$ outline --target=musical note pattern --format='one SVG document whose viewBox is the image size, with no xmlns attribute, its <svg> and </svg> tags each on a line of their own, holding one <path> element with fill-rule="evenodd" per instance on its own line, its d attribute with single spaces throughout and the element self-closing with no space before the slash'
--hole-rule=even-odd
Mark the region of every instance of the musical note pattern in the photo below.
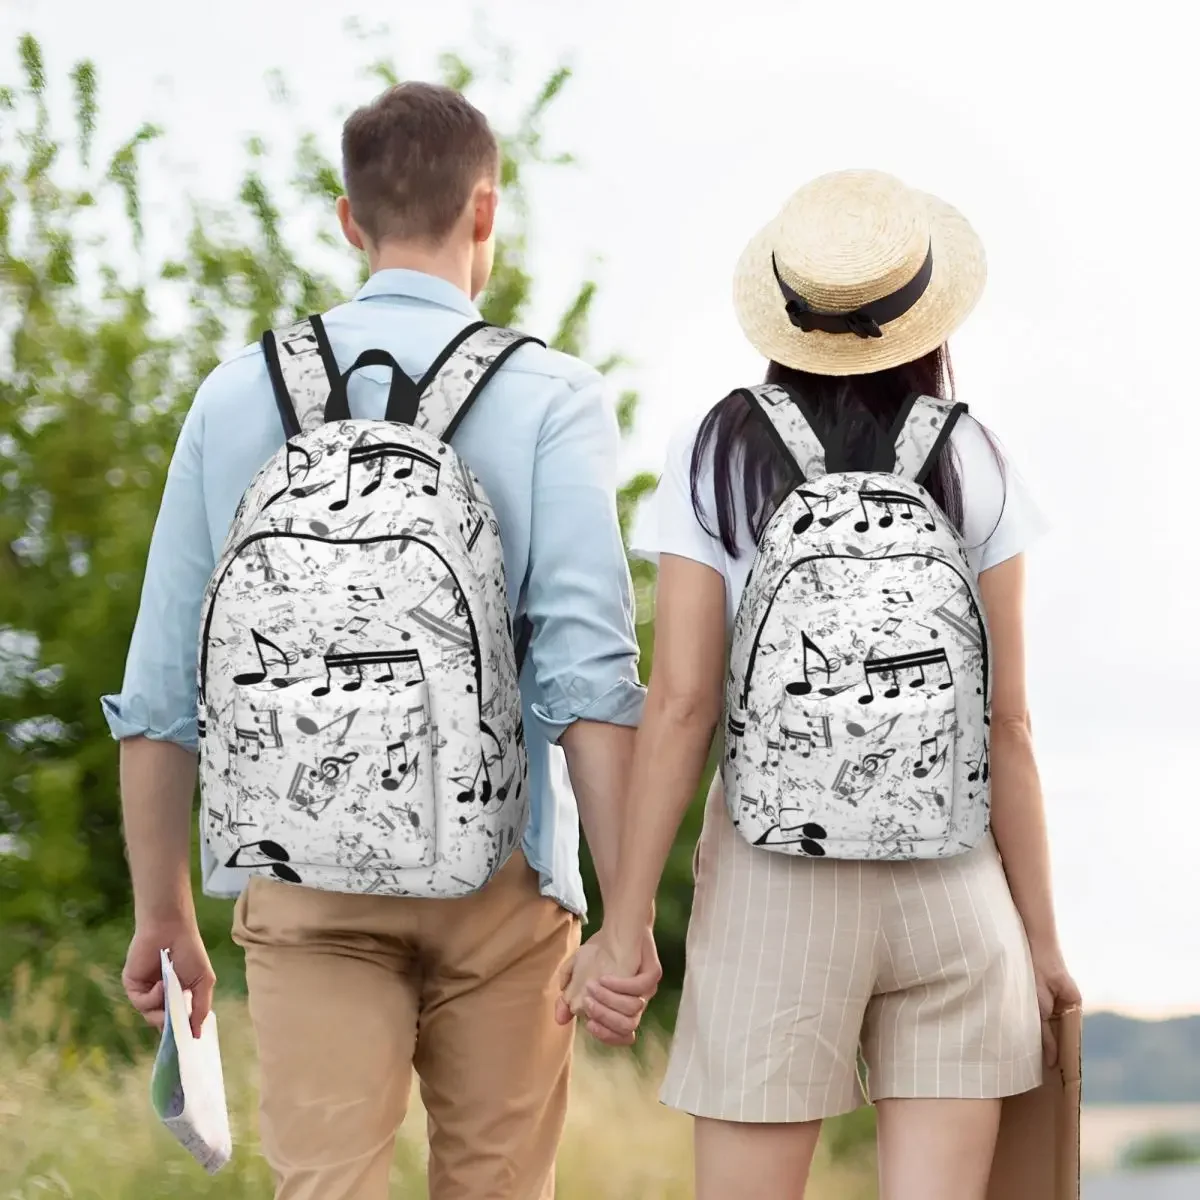
<svg viewBox="0 0 1200 1200">
<path fill-rule="evenodd" d="M 784 853 L 854 859 L 904 859 L 947 856 L 969 850 L 988 828 L 989 642 L 977 586 L 960 536 L 924 488 L 913 482 L 950 410 L 941 405 L 915 405 L 903 429 L 896 472 L 819 473 L 811 435 L 790 442 L 803 418 L 794 404 L 780 423 L 768 401 L 762 410 L 807 469 L 806 480 L 785 498 L 765 528 L 735 622 L 727 691 L 723 779 L 729 814 L 743 836 L 753 844 Z M 827 519 L 851 512 L 851 521 Z"/>
<path fill-rule="evenodd" d="M 279 355 L 303 428 L 260 470 L 241 503 L 205 598 L 198 671 L 203 835 L 222 865 L 326 890 L 426 897 L 456 896 L 483 886 L 520 842 L 527 816 L 528 769 L 499 526 L 483 489 L 441 434 L 515 334 L 492 330 L 472 334 L 429 386 L 430 413 L 414 427 L 359 420 L 322 423 L 314 418 L 329 385 L 315 373 L 311 355 Z"/>
</svg>

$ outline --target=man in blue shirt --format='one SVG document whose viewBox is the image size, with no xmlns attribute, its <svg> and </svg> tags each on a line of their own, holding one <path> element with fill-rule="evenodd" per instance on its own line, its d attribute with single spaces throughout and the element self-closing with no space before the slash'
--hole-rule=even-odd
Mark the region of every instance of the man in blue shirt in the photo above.
<svg viewBox="0 0 1200 1200">
<path fill-rule="evenodd" d="M 532 807 L 521 849 L 484 889 L 462 899 L 430 900 L 323 892 L 256 877 L 249 884 L 206 861 L 206 888 L 236 894 L 235 937 L 244 948 L 262 1078 L 262 1137 L 283 1200 L 384 1198 L 395 1131 L 405 1113 L 414 1063 L 429 1115 L 431 1197 L 551 1197 L 554 1155 L 563 1124 L 573 1030 L 554 1020 L 561 971 L 577 946 L 584 901 L 578 862 L 578 810 L 604 891 L 613 878 L 622 798 L 641 701 L 627 568 L 615 509 L 619 436 L 612 404 L 598 373 L 566 355 L 528 344 L 507 359 L 453 437 L 455 448 L 482 483 L 500 525 L 511 611 L 528 617 L 534 629 L 522 685 Z M 214 976 L 197 928 L 188 867 L 197 746 L 196 665 L 203 594 L 245 488 L 285 440 L 263 356 L 255 345 L 219 366 L 201 386 L 184 423 L 167 476 L 121 694 L 103 698 L 112 733 L 121 741 L 122 797 L 137 920 L 123 979 L 131 1001 L 154 1023 L 161 1023 L 160 948 L 169 948 L 182 983 L 192 991 L 194 1030 L 211 1007 Z M 454 91 L 405 83 L 350 117 L 342 135 L 346 190 L 337 210 L 347 239 L 366 254 L 372 276 L 354 299 L 324 317 L 334 356 L 344 369 L 366 349 L 383 348 L 416 380 L 477 313 L 472 301 L 490 278 L 498 173 L 497 145 L 484 117 Z M 624 1042 L 659 974 L 648 930 L 640 991 L 590 1015 L 589 1030 L 613 1044 Z M 365 368 L 349 385 L 352 415 L 381 420 L 390 380 L 383 368 Z"/>
</svg>

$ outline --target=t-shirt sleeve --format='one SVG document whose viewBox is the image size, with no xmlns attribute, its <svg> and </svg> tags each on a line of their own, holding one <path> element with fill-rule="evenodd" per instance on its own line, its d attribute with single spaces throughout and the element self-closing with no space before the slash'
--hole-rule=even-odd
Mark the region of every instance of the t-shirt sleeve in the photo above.
<svg viewBox="0 0 1200 1200">
<path fill-rule="evenodd" d="M 1025 482 L 1004 454 L 971 416 L 960 420 L 953 433 L 952 444 L 957 456 L 962 482 L 964 518 L 964 536 L 970 561 L 977 574 L 1025 551 L 1047 531 L 1048 524 Z"/>
<path fill-rule="evenodd" d="M 674 435 L 669 443 L 663 470 L 656 491 L 642 504 L 632 534 L 631 552 L 638 557 L 657 563 L 659 555 L 665 553 L 687 558 L 711 567 L 718 572 L 723 572 L 723 551 L 720 541 L 706 530 L 697 517 L 693 506 L 691 483 L 691 460 L 699 423 L 693 420 Z M 705 469 L 700 479 L 702 504 L 710 503 L 711 473 Z"/>
</svg>

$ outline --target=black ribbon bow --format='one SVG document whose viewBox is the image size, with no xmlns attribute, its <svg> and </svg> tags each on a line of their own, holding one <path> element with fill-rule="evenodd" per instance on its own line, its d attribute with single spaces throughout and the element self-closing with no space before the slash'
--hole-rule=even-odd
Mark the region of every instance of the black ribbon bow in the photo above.
<svg viewBox="0 0 1200 1200">
<path fill-rule="evenodd" d="M 914 278 L 898 290 L 853 311 L 844 313 L 833 313 L 816 310 L 781 277 L 774 253 L 771 260 L 774 274 L 785 303 L 785 310 L 792 324 L 805 333 L 820 331 L 836 334 L 851 333 L 863 339 L 883 337 L 882 326 L 909 311 L 926 291 L 932 275 L 933 257 L 931 245 L 923 265 Z"/>
</svg>

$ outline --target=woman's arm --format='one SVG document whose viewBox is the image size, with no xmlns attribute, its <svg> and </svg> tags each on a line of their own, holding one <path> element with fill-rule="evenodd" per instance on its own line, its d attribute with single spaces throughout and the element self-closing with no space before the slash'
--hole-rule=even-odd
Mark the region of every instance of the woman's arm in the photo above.
<svg viewBox="0 0 1200 1200">
<path fill-rule="evenodd" d="M 1034 754 L 1026 691 L 1024 631 L 1024 556 L 1019 554 L 980 574 L 979 585 L 991 635 L 992 703 L 990 747 L 991 825 L 1016 907 L 1023 922 L 1033 958 L 1043 1019 L 1058 1007 L 1079 1003 L 1079 992 L 1063 964 L 1053 906 L 1050 860 L 1042 792 Z M 1052 1062 L 1053 1046 L 1046 1047 Z"/>
<path fill-rule="evenodd" d="M 585 986 L 603 976 L 628 977 L 638 969 L 647 917 L 667 858 L 683 817 L 699 783 L 722 708 L 726 652 L 725 584 L 721 575 L 712 568 L 683 557 L 663 553 L 658 577 L 654 661 L 641 725 L 637 734 L 623 824 L 613 902 L 606 907 L 604 928 L 592 938 L 578 955 L 565 997 L 573 1012 L 582 1011 Z"/>
<path fill-rule="evenodd" d="M 1057 945 L 1057 932 L 1053 909 L 1049 853 L 1041 787 L 1033 750 L 1026 692 L 1024 630 L 1024 556 L 1019 554 L 980 574 L 979 585 L 991 637 L 992 689 L 990 756 L 992 829 L 1003 861 L 1013 898 L 1031 943 Z"/>
</svg>

